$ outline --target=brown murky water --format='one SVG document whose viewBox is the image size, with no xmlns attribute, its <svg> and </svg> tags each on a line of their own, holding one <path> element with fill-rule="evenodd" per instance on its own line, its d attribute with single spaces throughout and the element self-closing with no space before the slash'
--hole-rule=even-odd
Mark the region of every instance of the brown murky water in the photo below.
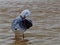
<svg viewBox="0 0 60 45">
<path fill-rule="evenodd" d="M 26 0 L 0 0 L 0 45 L 60 45 L 60 0 L 28 0 L 30 1 Z M 26 8 L 30 9 L 31 13 L 32 12 L 31 16 L 30 16 L 33 21 L 33 27 L 26 31 L 25 34 L 25 39 L 23 40 L 16 40 L 14 36 L 14 34 L 11 29 L 11 25 L 12 19 L 13 19 L 17 16 L 19 15 L 22 10 L 26 9 Z"/>
</svg>

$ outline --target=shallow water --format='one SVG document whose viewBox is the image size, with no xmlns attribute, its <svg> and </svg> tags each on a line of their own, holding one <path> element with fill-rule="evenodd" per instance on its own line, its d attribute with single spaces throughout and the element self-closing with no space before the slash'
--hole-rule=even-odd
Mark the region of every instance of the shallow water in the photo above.
<svg viewBox="0 0 60 45">
<path fill-rule="evenodd" d="M 58 0 L 32 0 L 28 1 L 28 0 L 23 1 L 19 0 L 0 0 L 0 45 L 60 45 L 60 1 Z M 30 10 L 32 13 L 30 17 L 33 21 L 33 27 L 32 27 L 24 33 L 25 35 L 25 36 L 24 40 L 17 40 L 15 39 L 13 31 L 11 29 L 11 23 L 14 18 L 20 14 L 22 10 L 26 9 L 26 8 L 30 9 Z"/>
</svg>

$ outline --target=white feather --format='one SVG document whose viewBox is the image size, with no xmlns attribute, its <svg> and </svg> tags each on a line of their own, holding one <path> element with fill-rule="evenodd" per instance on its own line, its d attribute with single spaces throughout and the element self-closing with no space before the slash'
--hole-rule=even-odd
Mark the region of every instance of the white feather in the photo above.
<svg viewBox="0 0 60 45">
<path fill-rule="evenodd" d="M 32 13 L 27 9 L 26 9 L 22 11 L 20 15 L 23 17 L 26 16 L 26 17 L 30 15 Z"/>
<path fill-rule="evenodd" d="M 20 16 L 24 17 L 25 16 L 26 17 L 30 15 L 32 13 L 28 10 L 30 9 L 26 9 L 24 10 L 19 14 L 20 15 L 15 18 L 18 19 L 18 18 L 21 19 Z"/>
</svg>

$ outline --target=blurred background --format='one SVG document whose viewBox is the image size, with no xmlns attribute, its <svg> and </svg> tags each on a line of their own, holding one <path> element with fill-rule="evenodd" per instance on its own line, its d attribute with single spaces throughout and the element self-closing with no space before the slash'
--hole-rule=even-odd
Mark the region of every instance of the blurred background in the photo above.
<svg viewBox="0 0 60 45">
<path fill-rule="evenodd" d="M 60 0 L 0 0 L 0 45 L 60 45 Z M 20 14 L 22 10 L 24 10 L 25 9 L 29 9 L 32 13 L 30 16 L 31 20 L 32 18 L 33 23 L 33 27 L 32 27 L 28 30 L 25 32 L 25 40 L 24 40 L 20 41 L 22 40 L 17 40 L 14 38 L 14 34 L 12 30 L 11 29 L 11 23 L 14 18 Z"/>
</svg>

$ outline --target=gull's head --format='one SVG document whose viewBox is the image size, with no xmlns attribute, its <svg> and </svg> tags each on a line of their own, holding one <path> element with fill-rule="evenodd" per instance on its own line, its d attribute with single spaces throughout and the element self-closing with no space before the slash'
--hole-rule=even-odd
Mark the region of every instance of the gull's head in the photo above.
<svg viewBox="0 0 60 45">
<path fill-rule="evenodd" d="M 20 15 L 20 17 L 25 18 L 31 14 L 31 12 L 27 9 L 26 9 L 22 11 Z"/>
</svg>

